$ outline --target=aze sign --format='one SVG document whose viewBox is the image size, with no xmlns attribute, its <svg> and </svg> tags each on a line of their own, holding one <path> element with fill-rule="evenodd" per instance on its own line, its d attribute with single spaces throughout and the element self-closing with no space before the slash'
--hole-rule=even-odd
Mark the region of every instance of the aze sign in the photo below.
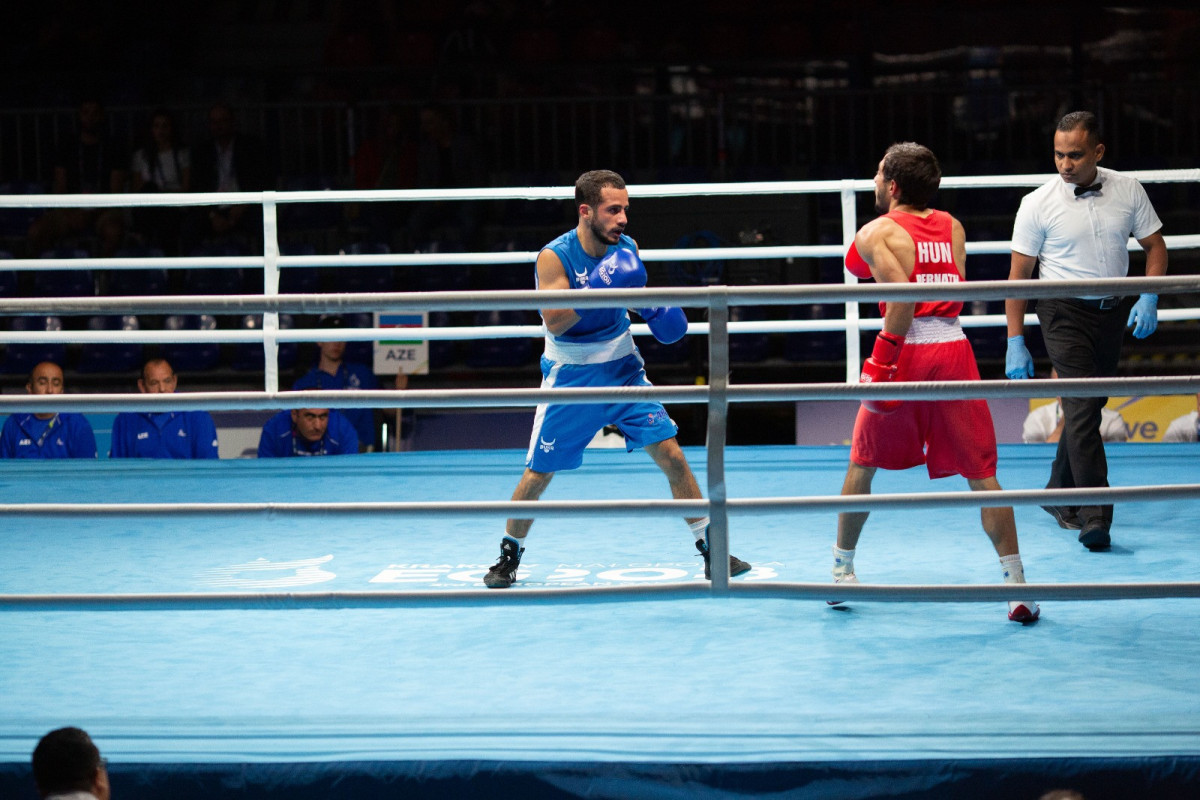
<svg viewBox="0 0 1200 800">
<path fill-rule="evenodd" d="M 428 341 L 420 339 L 405 338 L 401 332 L 397 330 L 398 336 L 376 342 L 374 348 L 374 372 L 379 375 L 393 375 L 399 372 L 410 374 L 428 374 L 429 368 Z M 408 313 L 375 313 L 375 326 L 379 328 L 419 328 L 427 326 L 427 312 L 412 312 Z"/>
</svg>

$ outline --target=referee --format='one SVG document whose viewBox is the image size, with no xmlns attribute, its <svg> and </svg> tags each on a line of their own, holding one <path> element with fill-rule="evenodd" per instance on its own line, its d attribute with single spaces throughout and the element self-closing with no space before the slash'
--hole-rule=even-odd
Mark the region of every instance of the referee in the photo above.
<svg viewBox="0 0 1200 800">
<path fill-rule="evenodd" d="M 1078 110 L 1060 118 L 1053 139 L 1054 159 L 1059 176 L 1023 197 L 1013 228 L 1010 280 L 1030 279 L 1036 263 L 1042 280 L 1076 280 L 1123 277 L 1128 273 L 1128 238 L 1133 235 L 1146 253 L 1146 276 L 1165 276 L 1168 258 L 1160 220 L 1139 181 L 1098 165 L 1105 152 L 1095 114 Z M 1036 311 L 1051 363 L 1061 378 L 1109 377 L 1117 371 L 1125 326 L 1132 327 L 1135 338 L 1147 338 L 1157 327 L 1157 294 L 1143 294 L 1133 303 L 1120 296 L 1086 296 L 1038 300 Z M 1062 397 L 1064 424 L 1047 488 L 1108 487 L 1106 457 L 1100 432 L 1101 412 L 1107 397 Z M 1044 506 L 1062 528 L 1079 531 L 1079 542 L 1093 552 L 1109 548 L 1112 505 L 1079 506 Z M 1006 376 L 1012 380 L 1033 377 L 1033 363 L 1023 336 L 1026 299 L 1006 300 L 1007 333 Z"/>
</svg>

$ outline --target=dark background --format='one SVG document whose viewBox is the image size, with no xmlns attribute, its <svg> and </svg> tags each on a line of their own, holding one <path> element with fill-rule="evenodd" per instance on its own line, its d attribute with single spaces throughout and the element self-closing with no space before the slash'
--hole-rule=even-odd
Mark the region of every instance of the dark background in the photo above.
<svg viewBox="0 0 1200 800">
<path fill-rule="evenodd" d="M 379 138 L 389 112 L 403 120 L 400 141 L 414 154 L 420 146 L 419 110 L 434 102 L 478 148 L 478 186 L 569 185 L 583 169 L 613 167 L 633 184 L 752 180 L 868 178 L 886 145 L 911 138 L 934 148 L 947 175 L 1050 173 L 1052 126 L 1064 112 L 1087 107 L 1101 115 L 1108 149 L 1104 164 L 1119 169 L 1195 167 L 1200 126 L 1199 15 L 1189 3 L 1154 3 L 1133 7 L 1081 3 L 907 2 L 713 2 L 582 5 L 562 2 L 403 2 L 312 0 L 105 3 L 67 1 L 9 4 L 0 34 L 0 183 L 15 193 L 49 185 L 51 153 L 72 133 L 76 104 L 91 97 L 104 103 L 110 135 L 132 148 L 156 106 L 173 110 L 186 146 L 203 142 L 207 109 L 218 100 L 233 106 L 241 129 L 266 142 L 275 188 L 369 188 L 355 172 L 364 144 Z M 643 248 L 841 242 L 840 210 L 836 196 L 790 196 L 634 201 L 629 231 Z M 567 203 L 481 203 L 475 246 L 465 246 L 452 225 L 414 233 L 404 228 L 406 206 L 381 234 L 358 206 L 292 207 L 280 220 L 285 252 L 335 253 L 361 247 L 534 250 L 575 221 Z M 776 336 L 743 337 L 732 357 L 737 382 L 843 380 L 845 370 L 838 337 Z M 840 282 L 837 260 L 651 263 L 653 284 Z M 424 386 L 537 385 L 537 346 L 508 348 L 501 363 L 485 346 L 455 343 L 440 347 Z M 943 191 L 936 204 L 963 218 L 970 240 L 1006 240 L 1022 190 Z M 1123 369 L 1128 375 L 1195 372 L 1195 325 L 1175 322 L 1144 343 L 1130 340 Z M 645 348 L 656 383 L 691 383 L 708 369 L 703 336 L 674 349 Z M 730 414 L 731 442 L 788 441 L 791 407 L 738 407 Z M 1196 186 L 1149 186 L 1167 235 L 1200 231 Z M 186 376 L 192 388 L 259 388 L 262 374 L 224 346 L 213 365 Z M 488 267 L 464 271 L 457 288 L 526 288 L 527 271 Z M 1003 330 L 971 331 L 986 379 L 1001 377 Z M 70 381 L 74 389 L 128 390 L 129 374 L 79 371 Z M 437 288 L 390 267 L 367 275 L 362 288 Z M 1005 277 L 1006 256 L 974 256 L 968 267 L 973 278 Z M 30 255 L 20 222 L 5 225 L 0 247 L 15 255 Z M 704 420 L 698 408 L 672 409 L 693 444 Z M 317 290 L 346 291 L 345 271 L 322 270 Z M 1172 253 L 1171 272 L 1197 272 L 1193 253 Z M 826 310 L 813 306 L 766 310 L 773 315 L 820 316 Z M 296 371 L 308 366 L 311 354 L 303 348 L 289 356 Z M 442 324 L 477 324 L 473 314 L 440 316 Z M 1197 297 L 1170 296 L 1161 307 L 1196 305 Z M 172 273 L 168 291 L 183 291 L 182 276 Z M 236 290 L 262 290 L 249 274 Z M 69 370 L 82 358 L 74 346 L 66 353 Z M 869 197 L 862 196 L 860 221 L 871 215 Z"/>
</svg>

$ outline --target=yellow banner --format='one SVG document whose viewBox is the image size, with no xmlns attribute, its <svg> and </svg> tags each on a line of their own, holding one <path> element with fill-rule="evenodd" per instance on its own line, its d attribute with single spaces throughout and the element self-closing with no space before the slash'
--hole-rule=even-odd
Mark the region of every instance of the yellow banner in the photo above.
<svg viewBox="0 0 1200 800">
<path fill-rule="evenodd" d="M 1161 441 L 1163 435 L 1171 421 L 1197 409 L 1197 399 L 1195 395 L 1169 395 L 1165 396 L 1153 396 L 1111 397 L 1106 404 L 1107 408 L 1114 410 L 1121 414 L 1125 421 L 1129 442 L 1148 442 Z M 1054 401 L 1054 398 L 1039 398 L 1030 400 L 1030 410 Z"/>
</svg>

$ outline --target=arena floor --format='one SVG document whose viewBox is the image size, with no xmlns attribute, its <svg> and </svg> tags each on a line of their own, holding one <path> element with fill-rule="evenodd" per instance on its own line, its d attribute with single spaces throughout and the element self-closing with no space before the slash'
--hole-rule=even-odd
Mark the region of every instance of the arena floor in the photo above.
<svg viewBox="0 0 1200 800">
<path fill-rule="evenodd" d="M 478 582 L 498 551 L 502 519 L 269 513 L 143 517 L 5 516 L 0 585 L 0 797 L 33 797 L 27 762 L 39 735 L 65 724 L 87 728 L 111 763 L 115 798 L 186 797 L 1033 797 L 1054 786 L 1075 786 L 1092 797 L 1193 797 L 1200 776 L 1199 603 L 1195 599 L 1047 602 L 1036 625 L 1008 623 L 1003 603 L 857 603 L 835 610 L 820 602 L 743 597 L 513 603 Z M 6 503 L 402 500 L 507 500 L 521 471 L 521 451 L 382 454 L 290 461 L 225 460 L 208 463 L 0 463 Z M 1189 500 L 1118 506 L 1111 552 L 1090 554 L 1037 507 L 1016 508 L 1027 577 L 1034 583 L 1192 582 L 1200 574 L 1199 507 Z M 525 588 L 699 581 L 703 569 L 681 520 L 601 515 L 534 524 L 516 593 Z M 999 584 L 999 565 L 972 509 L 877 511 L 868 522 L 855 564 L 863 582 L 886 584 Z M 272 605 L 162 610 L 92 606 L 30 611 L 12 596 L 140 593 L 433 591 L 477 587 L 479 602 L 319 609 Z M 731 517 L 731 550 L 756 568 L 736 581 L 827 581 L 836 519 L 824 512 Z M 846 447 L 744 447 L 726 452 L 729 497 L 834 495 L 839 491 L 847 458 Z M 557 476 L 545 499 L 665 498 L 667 485 L 645 454 L 590 450 L 582 470 Z M 1112 485 L 1200 482 L 1195 445 L 1109 445 Z M 1047 477 L 1052 445 L 1002 445 L 999 478 L 1006 489 L 1038 489 Z M 922 470 L 878 474 L 876 492 L 966 491 L 961 479 L 930 482 Z M 704 451 L 686 450 L 703 483 Z"/>
</svg>

